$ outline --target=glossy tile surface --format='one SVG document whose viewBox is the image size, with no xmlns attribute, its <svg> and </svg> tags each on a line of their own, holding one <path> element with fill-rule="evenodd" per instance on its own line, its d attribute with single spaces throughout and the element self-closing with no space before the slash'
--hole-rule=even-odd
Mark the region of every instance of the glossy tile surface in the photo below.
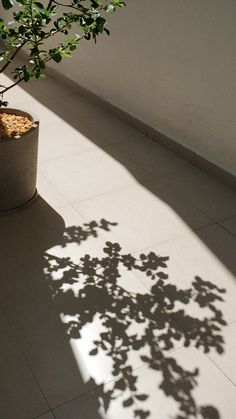
<svg viewBox="0 0 236 419">
<path fill-rule="evenodd" d="M 36 419 L 54 419 L 54 417 L 52 413 L 50 412 L 47 413 L 39 417 L 35 418 Z"/>
<path fill-rule="evenodd" d="M 25 357 L 9 326 L 0 312 L 0 331 L 1 335 L 0 352 L 0 390 L 1 394 L 0 413 L 0 417 L 5 418 L 10 418 L 29 419 L 48 410 L 48 406 L 41 392 L 41 390 Z"/>
<path fill-rule="evenodd" d="M 118 224 L 113 233 L 113 240 L 117 241 L 128 250 L 137 250 L 168 240 L 186 233 L 191 227 L 196 229 L 209 224 L 212 222 L 209 218 L 197 210 L 186 201 L 178 196 L 174 191 L 165 189 L 160 185 L 152 182 L 145 185 L 137 185 L 110 193 L 103 196 L 100 196 L 81 202 L 76 203 L 72 206 L 87 220 L 104 216 L 108 219 L 115 220 Z M 108 239 L 108 233 L 103 233 L 104 239 Z"/>
<path fill-rule="evenodd" d="M 231 217 L 229 218 L 228 218 L 220 222 L 220 225 L 223 227 L 228 231 L 235 236 L 236 236 L 236 217 Z"/>
<path fill-rule="evenodd" d="M 236 196 L 234 192 L 149 139 L 96 104 L 49 76 L 45 81 L 17 87 L 15 96 L 9 93 L 10 106 L 30 109 L 40 117 L 40 138 L 37 188 L 40 196 L 32 207 L 0 219 L 0 330 L 1 334 L 0 351 L 0 419 L 170 419 L 235 419 L 236 374 L 235 361 L 236 281 L 235 234 Z"/>
</svg>

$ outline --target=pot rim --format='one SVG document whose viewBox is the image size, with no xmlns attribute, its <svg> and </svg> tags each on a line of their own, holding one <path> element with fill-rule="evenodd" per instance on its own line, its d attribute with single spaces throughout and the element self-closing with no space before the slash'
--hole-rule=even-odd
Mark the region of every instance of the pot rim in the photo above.
<svg viewBox="0 0 236 419">
<path fill-rule="evenodd" d="M 8 108 L 0 108 L 0 113 L 12 113 L 14 116 L 14 111 L 16 111 L 24 114 L 31 119 L 33 124 L 31 128 L 29 130 L 22 134 L 21 135 L 9 138 L 7 138 L 3 140 L 0 139 L 0 144 L 3 144 L 7 142 L 19 141 L 31 134 L 39 125 L 39 119 L 35 114 L 30 111 L 26 109 L 21 108 L 21 109 L 6 107 Z"/>
</svg>

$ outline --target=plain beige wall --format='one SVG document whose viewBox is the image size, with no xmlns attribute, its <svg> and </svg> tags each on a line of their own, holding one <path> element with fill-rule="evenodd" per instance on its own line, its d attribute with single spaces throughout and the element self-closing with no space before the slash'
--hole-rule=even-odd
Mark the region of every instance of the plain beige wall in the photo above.
<svg viewBox="0 0 236 419">
<path fill-rule="evenodd" d="M 101 37 L 96 45 L 90 42 L 82 41 L 78 51 L 72 60 L 65 60 L 63 64 L 54 68 L 87 89 L 117 106 L 144 122 L 232 173 L 236 173 L 236 0 L 127 0 L 127 8 L 120 11 L 110 18 L 111 37 Z"/>
</svg>

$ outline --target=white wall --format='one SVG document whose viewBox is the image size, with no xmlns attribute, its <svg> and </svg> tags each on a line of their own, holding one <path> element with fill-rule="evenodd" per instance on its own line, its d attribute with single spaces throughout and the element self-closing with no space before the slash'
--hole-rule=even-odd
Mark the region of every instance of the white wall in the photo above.
<svg viewBox="0 0 236 419">
<path fill-rule="evenodd" d="M 235 0 L 127 0 L 128 7 L 112 17 L 111 36 L 100 39 L 97 45 L 81 42 L 79 62 L 76 56 L 72 61 L 67 61 L 59 69 L 84 87 L 122 109 L 231 172 L 236 174 L 236 4 Z"/>
<path fill-rule="evenodd" d="M 67 60 L 60 66 L 55 68 L 87 89 L 127 112 L 232 173 L 236 173 L 236 0 L 127 0 L 128 7 L 112 16 L 110 26 L 112 36 L 100 38 L 97 44 L 82 42 L 79 51 L 72 60 Z"/>
</svg>

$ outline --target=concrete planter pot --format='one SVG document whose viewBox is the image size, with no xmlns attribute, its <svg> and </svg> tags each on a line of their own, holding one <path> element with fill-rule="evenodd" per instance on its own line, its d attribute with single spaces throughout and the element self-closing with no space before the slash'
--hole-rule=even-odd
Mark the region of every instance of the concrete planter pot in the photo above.
<svg viewBox="0 0 236 419">
<path fill-rule="evenodd" d="M 39 120 L 27 112 L 15 109 L 8 108 L 6 109 L 0 109 L 0 113 L 4 112 L 22 116 L 26 116 L 33 121 L 33 125 L 31 129 L 19 137 L 0 141 L 0 215 L 5 215 L 23 208 L 31 204 L 37 197 L 36 185 L 37 167 L 38 143 Z"/>
</svg>

